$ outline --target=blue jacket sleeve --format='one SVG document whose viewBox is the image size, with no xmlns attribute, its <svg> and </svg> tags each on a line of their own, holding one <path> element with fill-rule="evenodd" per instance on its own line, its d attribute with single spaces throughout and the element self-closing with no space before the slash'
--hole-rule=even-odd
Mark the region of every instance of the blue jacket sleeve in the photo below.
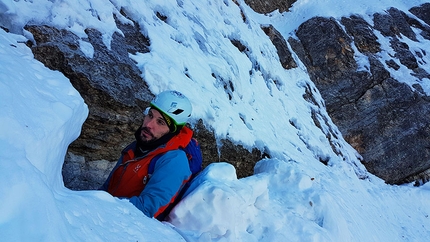
<svg viewBox="0 0 430 242">
<path fill-rule="evenodd" d="M 185 152 L 181 150 L 172 150 L 162 155 L 157 161 L 154 168 L 154 171 L 146 186 L 139 196 L 130 197 L 129 201 L 133 204 L 146 215 L 152 218 L 161 206 L 167 205 L 180 189 L 183 184 L 184 180 L 186 180 L 190 177 L 191 173 Z"/>
</svg>

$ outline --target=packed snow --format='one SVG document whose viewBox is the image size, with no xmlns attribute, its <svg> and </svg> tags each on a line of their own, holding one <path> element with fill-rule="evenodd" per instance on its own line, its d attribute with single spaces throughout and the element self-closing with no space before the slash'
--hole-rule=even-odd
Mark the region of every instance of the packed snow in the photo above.
<svg viewBox="0 0 430 242">
<path fill-rule="evenodd" d="M 341 138 L 341 134 L 329 118 L 318 128 L 310 116 L 313 109 L 322 121 L 328 116 L 324 108 L 324 102 L 296 56 L 299 67 L 289 70 L 282 69 L 275 47 L 261 29 L 261 25 L 273 24 L 287 39 L 301 23 L 316 15 L 338 18 L 358 13 L 369 22 L 373 13 L 395 7 L 405 12 L 428 1 L 409 0 L 395 1 L 387 0 L 339 1 L 333 0 L 297 1 L 288 13 L 255 14 L 243 1 L 186 1 L 156 0 L 141 1 L 123 0 L 20 0 L 0 0 L 0 25 L 9 30 L 0 29 L 0 230 L 2 241 L 427 241 L 430 236 L 430 184 L 415 187 L 410 184 L 399 186 L 388 185 L 365 170 L 358 153 Z M 132 23 L 119 13 L 121 9 L 140 25 L 143 32 L 151 41 L 150 52 L 132 55 L 153 93 L 175 88 L 188 96 L 193 105 L 192 125 L 201 118 L 219 139 L 227 138 L 247 148 L 256 147 L 270 154 L 272 158 L 259 161 L 255 167 L 255 175 L 237 180 L 234 166 L 224 162 L 213 163 L 196 179 L 191 192 L 173 211 L 169 221 L 161 222 L 147 217 L 126 200 L 121 200 L 101 191 L 73 191 L 64 187 L 61 170 L 68 145 L 78 137 L 89 110 L 80 95 L 60 72 L 48 69 L 34 58 L 25 42 L 33 37 L 22 27 L 27 23 L 44 24 L 71 31 L 82 38 L 80 48 L 90 59 L 94 50 L 86 40 L 85 28 L 97 28 L 103 35 L 103 41 L 109 48 L 113 32 L 121 32 L 114 23 L 114 14 L 122 23 Z M 394 76 L 410 84 L 415 82 L 406 69 L 400 69 Z M 231 40 L 240 40 L 249 50 L 243 54 L 231 44 Z M 302 99 L 307 88 L 318 101 L 311 104 Z M 335 154 L 326 136 L 335 134 L 334 146 L 342 155 Z M 426 49 L 429 41 L 421 40 L 411 48 Z M 430 85 L 425 81 L 419 84 L 430 94 Z M 156 17 L 156 12 L 169 18 L 165 23 Z M 420 66 L 429 72 L 428 59 Z M 328 165 L 322 164 L 319 160 L 327 161 Z"/>
</svg>

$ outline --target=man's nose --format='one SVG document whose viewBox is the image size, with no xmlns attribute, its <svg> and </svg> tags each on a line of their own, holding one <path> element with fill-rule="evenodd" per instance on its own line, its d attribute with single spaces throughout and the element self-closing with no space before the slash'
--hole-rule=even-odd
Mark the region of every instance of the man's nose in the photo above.
<svg viewBox="0 0 430 242">
<path fill-rule="evenodd" d="M 150 120 L 146 122 L 145 126 L 150 129 L 152 129 L 154 127 L 155 123 L 155 119 L 150 119 Z"/>
</svg>

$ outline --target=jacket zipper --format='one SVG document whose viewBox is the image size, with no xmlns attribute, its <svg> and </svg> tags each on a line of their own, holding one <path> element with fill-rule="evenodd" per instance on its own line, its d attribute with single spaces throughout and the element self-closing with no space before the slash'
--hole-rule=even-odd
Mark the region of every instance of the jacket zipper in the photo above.
<svg viewBox="0 0 430 242">
<path fill-rule="evenodd" d="M 116 191 L 119 187 L 121 181 L 128 165 L 132 162 L 138 161 L 138 159 L 132 159 L 130 160 L 129 160 L 121 164 L 120 165 L 117 169 L 118 170 L 122 165 L 122 169 L 123 169 L 121 174 L 119 178 L 116 182 L 115 187 L 112 192 L 113 193 L 117 192 Z"/>
</svg>

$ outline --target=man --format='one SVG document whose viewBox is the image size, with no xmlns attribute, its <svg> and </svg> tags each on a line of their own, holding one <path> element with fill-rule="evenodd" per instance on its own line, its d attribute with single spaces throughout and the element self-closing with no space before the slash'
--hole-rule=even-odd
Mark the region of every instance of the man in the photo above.
<svg viewBox="0 0 430 242">
<path fill-rule="evenodd" d="M 152 217 L 156 217 L 164 211 L 173 200 L 182 187 L 190 177 L 191 173 L 189 166 L 187 157 L 184 151 L 180 149 L 185 147 L 190 141 L 193 134 L 192 130 L 185 126 L 191 114 L 192 108 L 190 101 L 182 93 L 175 91 L 165 91 L 157 95 L 145 112 L 143 123 L 135 133 L 136 140 L 123 150 L 120 158 L 101 189 L 117 197 L 126 198 L 147 216 Z M 148 174 L 148 168 L 151 160 L 156 156 L 158 158 L 154 168 L 153 174 Z"/>
</svg>

